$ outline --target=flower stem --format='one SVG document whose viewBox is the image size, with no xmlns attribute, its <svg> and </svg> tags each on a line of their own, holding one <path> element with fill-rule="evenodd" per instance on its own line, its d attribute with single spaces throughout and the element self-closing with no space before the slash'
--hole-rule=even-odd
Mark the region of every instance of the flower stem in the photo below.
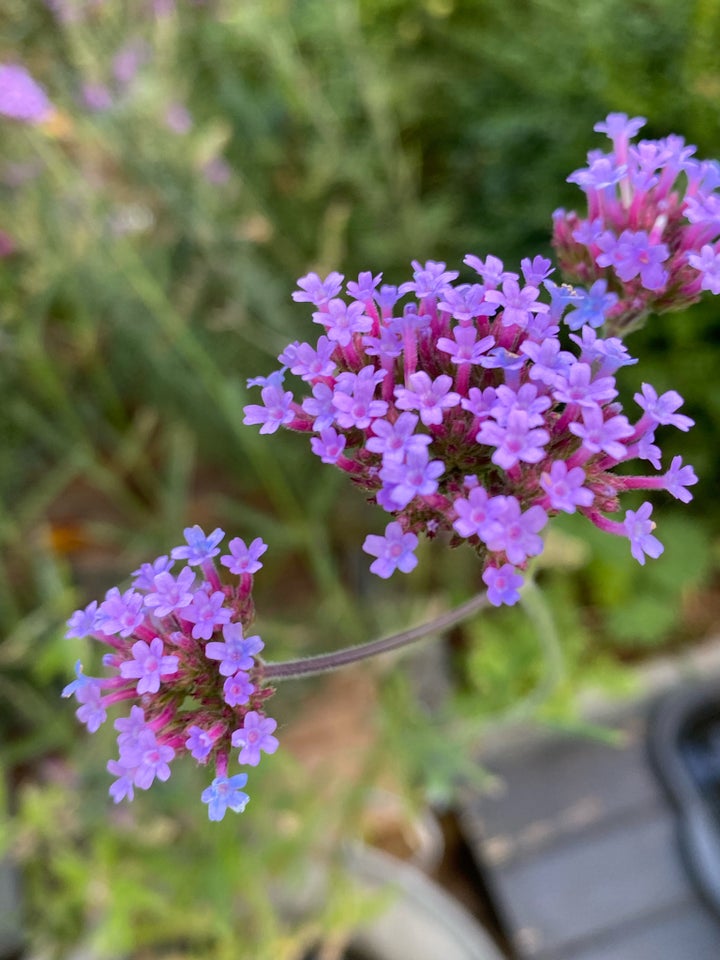
<svg viewBox="0 0 720 960">
<path fill-rule="evenodd" d="M 322 674 L 380 654 L 399 649 L 430 635 L 441 631 L 467 618 L 487 605 L 487 595 L 483 593 L 475 596 L 459 606 L 425 623 L 402 632 L 328 653 L 287 661 L 265 663 L 262 672 L 263 680 L 275 682 L 283 680 Z"/>
</svg>

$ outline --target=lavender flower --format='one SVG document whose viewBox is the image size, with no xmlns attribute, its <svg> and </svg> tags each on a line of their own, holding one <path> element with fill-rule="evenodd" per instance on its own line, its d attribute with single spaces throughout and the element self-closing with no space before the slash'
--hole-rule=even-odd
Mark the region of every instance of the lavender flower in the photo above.
<svg viewBox="0 0 720 960">
<path fill-rule="evenodd" d="M 127 703 L 129 711 L 115 720 L 119 757 L 108 762 L 108 770 L 115 778 L 109 789 L 114 802 L 133 799 L 135 788 L 146 790 L 156 781 L 168 780 L 175 757 L 189 753 L 198 763 L 214 765 L 217 776 L 202 798 L 209 806 L 210 819 L 221 819 L 227 809 L 240 811 L 247 802 L 245 773 L 228 777 L 227 770 L 232 748 L 240 746 L 241 762 L 256 766 L 262 751 L 269 754 L 276 750 L 275 722 L 266 716 L 264 702 L 274 691 L 262 683 L 262 665 L 257 656 L 264 647 L 260 636 L 248 634 L 254 611 L 251 593 L 253 573 L 262 566 L 257 559 L 267 548 L 258 537 L 247 547 L 239 537 L 230 541 L 230 554 L 220 559 L 239 578 L 235 586 L 222 586 L 214 560 L 225 533 L 218 528 L 207 536 L 196 525 L 185 530 L 186 544 L 171 550 L 171 557 L 187 562 L 174 577 L 167 569 L 171 562 L 166 555 L 136 571 L 135 588 L 122 593 L 116 587 L 109 591 L 104 602 L 75 612 L 68 621 L 68 636 L 89 636 L 110 648 L 102 661 L 111 674 L 103 678 L 87 676 L 78 661 L 74 679 L 61 691 L 64 697 L 75 696 L 78 703 L 77 717 L 92 733 L 101 727 L 112 704 Z M 247 744 L 237 738 L 245 729 Z"/>
</svg>

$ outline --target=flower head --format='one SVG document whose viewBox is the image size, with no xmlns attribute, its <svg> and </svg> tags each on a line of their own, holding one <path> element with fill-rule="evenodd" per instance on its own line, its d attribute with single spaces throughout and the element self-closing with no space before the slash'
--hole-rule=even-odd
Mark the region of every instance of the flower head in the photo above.
<svg viewBox="0 0 720 960">
<path fill-rule="evenodd" d="M 234 747 L 249 750 L 242 761 L 257 765 L 256 746 L 265 753 L 273 753 L 278 743 L 271 735 L 275 722 L 265 717 L 264 702 L 273 691 L 262 684 L 262 665 L 257 656 L 264 647 L 260 637 L 249 632 L 254 610 L 250 591 L 253 573 L 262 566 L 257 559 L 267 548 L 258 537 L 248 548 L 239 537 L 230 541 L 230 554 L 220 558 L 237 580 L 235 585 L 222 585 L 214 560 L 225 533 L 218 528 L 208 536 L 197 526 L 185 529 L 186 543 L 172 550 L 171 557 L 186 563 L 176 575 L 169 573 L 167 556 L 136 571 L 135 587 L 123 593 L 113 587 L 100 605 L 92 604 L 70 617 L 68 636 L 90 636 L 110 649 L 102 659 L 110 675 L 96 678 L 85 674 L 81 662 L 76 663 L 75 678 L 62 691 L 63 697 L 76 696 L 78 718 L 93 733 L 104 723 L 111 705 L 125 703 L 130 709 L 116 719 L 118 758 L 109 761 L 108 770 L 116 778 L 109 789 L 113 801 L 132 800 L 136 787 L 143 790 L 170 777 L 172 763 L 180 754 L 190 754 L 198 763 L 214 765 L 218 776 L 202 797 L 212 819 L 221 819 L 226 809 L 242 810 L 248 797 L 239 790 L 246 785 L 246 776 L 227 778 L 228 759 Z M 262 731 L 245 745 L 235 743 L 237 731 Z"/>
<path fill-rule="evenodd" d="M 588 209 L 585 218 L 575 212 L 557 211 L 554 217 L 554 242 L 563 274 L 573 282 L 591 286 L 569 318 L 573 324 L 588 323 L 596 327 L 606 322 L 609 331 L 622 334 L 642 325 L 647 314 L 684 307 L 697 301 L 704 290 L 720 294 L 720 194 L 713 166 L 693 159 L 694 147 L 687 146 L 681 137 L 631 142 L 646 121 L 643 117 L 629 118 L 624 114 L 611 114 L 593 129 L 607 136 L 613 148 L 607 153 L 590 151 L 588 165 L 567 177 L 586 193 Z"/>
<path fill-rule="evenodd" d="M 605 274 L 592 278 L 589 290 L 552 283 L 549 262 L 541 256 L 522 261 L 522 275 L 506 270 L 499 258 L 468 255 L 464 262 L 482 276 L 482 283 L 457 282 L 458 274 L 439 262 L 413 263 L 413 281 L 378 290 L 379 275 L 368 272 L 342 296 L 339 273 L 330 284 L 310 276 L 299 281 L 305 294 L 294 299 L 316 302 L 312 319 L 327 328 L 316 346 L 294 342 L 278 358 L 300 378 L 305 395 L 293 408 L 291 428 L 310 434 L 311 448 L 324 462 L 338 467 L 391 517 L 383 535 L 370 533 L 362 547 L 372 558 L 371 571 L 382 578 L 414 569 L 419 537 L 447 534 L 453 547 L 466 540 L 476 552 L 493 602 L 516 603 L 519 577 L 529 560 L 542 552 L 544 526 L 555 513 L 580 513 L 606 531 L 626 536 L 624 524 L 612 519 L 623 491 L 644 486 L 687 499 L 692 467 L 671 469 L 664 479 L 619 474 L 615 468 L 636 458 L 658 464 L 661 451 L 654 441 L 654 428 L 664 423 L 687 429 L 693 421 L 676 411 L 683 400 L 672 390 L 660 396 L 647 384 L 637 398 L 643 413 L 635 423 L 621 411 L 615 374 L 619 368 L 636 362 L 618 337 L 603 338 L 598 330 L 623 300 L 624 289 Z M 672 270 L 663 242 L 650 229 L 625 227 L 611 238 L 598 211 L 585 231 L 612 260 L 625 284 L 645 284 L 656 293 L 658 271 Z M 625 181 L 631 159 L 593 165 L 592 176 L 575 178 L 595 189 L 613 190 Z M 614 119 L 609 123 L 621 151 L 629 149 L 625 137 L 635 124 Z M 264 423 L 251 404 L 248 422 Z M 256 378 L 264 394 L 267 381 Z"/>
</svg>

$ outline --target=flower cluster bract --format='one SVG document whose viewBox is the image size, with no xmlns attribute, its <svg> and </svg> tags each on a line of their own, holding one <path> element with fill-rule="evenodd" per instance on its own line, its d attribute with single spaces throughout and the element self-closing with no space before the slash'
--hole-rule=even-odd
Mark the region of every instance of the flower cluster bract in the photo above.
<svg viewBox="0 0 720 960">
<path fill-rule="evenodd" d="M 258 537 L 248 546 L 239 538 L 232 539 L 220 561 L 237 580 L 233 586 L 223 585 L 214 561 L 225 533 L 218 528 L 207 536 L 198 525 L 185 530 L 186 543 L 134 572 L 132 586 L 123 592 L 113 587 L 101 603 L 93 602 L 69 619 L 67 637 L 92 637 L 110 648 L 102 662 L 112 675 L 104 678 L 86 676 L 78 661 L 75 679 L 63 691 L 64 698 L 74 694 L 80 705 L 75 714 L 94 733 L 107 718 L 107 707 L 120 702 L 130 705 L 129 713 L 115 720 L 119 757 L 108 762 L 108 770 L 116 777 L 109 790 L 114 802 L 133 797 L 135 788 L 148 789 L 155 780 L 169 779 L 171 762 L 177 754 L 188 753 L 200 764 L 213 764 L 216 776 L 202 795 L 211 820 L 221 820 L 227 810 L 242 811 L 248 801 L 246 773 L 227 775 L 231 749 L 239 747 L 239 764 L 257 766 L 262 751 L 271 755 L 277 749 L 276 722 L 265 714 L 264 703 L 274 690 L 262 685 L 262 662 L 257 658 L 264 645 L 259 636 L 248 634 L 254 615 L 252 592 L 253 574 L 263 566 L 259 559 L 267 547 Z M 173 570 L 176 561 L 186 561 L 180 570 Z"/>
<path fill-rule="evenodd" d="M 283 368 L 248 383 L 261 388 L 262 403 L 245 406 L 245 424 L 259 424 L 261 434 L 284 427 L 310 433 L 313 453 L 347 473 L 392 518 L 382 535 L 368 535 L 362 548 L 374 558 L 370 570 L 385 579 L 398 569 L 407 573 L 415 567 L 418 537 L 449 533 L 452 546 L 467 540 L 478 552 L 491 603 L 515 604 L 527 561 L 543 551 L 541 532 L 552 514 L 581 512 L 603 530 L 628 537 L 633 555 L 642 563 L 663 551 L 654 535 L 649 503 L 617 520 L 605 515 L 619 511 L 619 494 L 628 489 L 664 489 L 683 501 L 692 498 L 686 488 L 698 478 L 677 456 L 667 471 L 652 476 L 615 474 L 615 466 L 637 458 L 660 470 L 660 451 L 654 441 L 657 427 L 668 424 L 687 431 L 693 421 L 677 412 L 683 400 L 674 390 L 660 395 L 647 383 L 635 397 L 642 413 L 634 424 L 620 409 L 614 375 L 619 367 L 636 362 L 618 338 L 603 339 L 595 330 L 604 322 L 608 298 L 557 285 L 550 280 L 550 262 L 542 257 L 522 260 L 522 276 L 505 270 L 499 258 L 468 255 L 463 262 L 480 276 L 475 282 L 454 283 L 460 275 L 439 262 L 414 263 L 413 279 L 398 287 L 381 284 L 382 274 L 363 273 L 342 292 L 343 276 L 334 272 L 324 279 L 313 273 L 301 278 L 293 299 L 314 305 L 313 321 L 324 330 L 315 344 L 294 341 L 278 356 Z M 297 400 L 283 382 L 288 370 L 302 381 L 305 393 Z"/>
<path fill-rule="evenodd" d="M 610 138 L 613 149 L 608 154 L 595 149 L 588 154 L 588 166 L 572 173 L 567 179 L 581 187 L 587 197 L 588 209 L 586 217 L 560 209 L 555 212 L 553 242 L 561 270 L 569 279 L 591 287 L 583 296 L 581 307 L 592 310 L 592 302 L 606 298 L 609 331 L 623 332 L 641 324 L 647 313 L 683 308 L 697 301 L 704 290 L 720 294 L 720 165 L 715 161 L 700 161 L 692 157 L 696 149 L 675 134 L 659 140 L 631 141 L 645 123 L 645 118 L 613 113 L 593 128 Z"/>
</svg>

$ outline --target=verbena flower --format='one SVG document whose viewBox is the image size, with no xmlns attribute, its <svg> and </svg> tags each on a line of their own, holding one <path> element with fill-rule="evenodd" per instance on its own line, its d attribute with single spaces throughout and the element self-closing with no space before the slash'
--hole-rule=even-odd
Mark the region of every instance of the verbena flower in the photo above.
<svg viewBox="0 0 720 960">
<path fill-rule="evenodd" d="M 588 165 L 567 177 L 586 193 L 588 206 L 586 217 L 560 209 L 555 212 L 553 242 L 562 272 L 570 281 L 591 286 L 567 319 L 576 330 L 582 322 L 599 327 L 604 313 L 609 332 L 625 333 L 641 325 L 648 313 L 683 308 L 697 301 L 704 290 L 720 294 L 720 164 L 694 159 L 695 146 L 686 145 L 682 137 L 673 135 L 659 140 L 632 141 L 646 119 L 614 112 L 593 128 L 609 137 L 613 148 L 608 154 L 595 150 L 588 153 Z"/>
<path fill-rule="evenodd" d="M 76 714 L 92 733 L 105 722 L 110 706 L 123 703 L 131 709 L 115 721 L 119 756 L 108 763 L 108 769 L 116 778 L 109 790 L 114 802 L 133 798 L 135 788 L 148 789 L 155 780 L 168 780 L 174 758 L 184 753 L 214 768 L 217 776 L 202 796 L 212 820 L 222 819 L 226 809 L 241 811 L 248 801 L 245 774 L 227 775 L 231 751 L 240 746 L 239 763 L 257 766 L 261 751 L 272 754 L 277 747 L 275 721 L 266 716 L 264 706 L 273 689 L 263 684 L 262 641 L 258 635 L 247 635 L 255 614 L 251 594 L 253 573 L 262 566 L 257 559 L 267 547 L 258 537 L 247 547 L 238 537 L 230 541 L 231 554 L 221 556 L 219 561 L 237 577 L 233 585 L 222 584 L 214 559 L 225 534 L 219 528 L 207 535 L 197 526 L 185 530 L 186 544 L 171 550 L 171 557 L 188 563 L 177 572 L 170 572 L 174 562 L 165 556 L 136 570 L 134 587 L 124 592 L 112 587 L 101 604 L 94 602 L 70 616 L 68 637 L 91 637 L 109 648 L 102 661 L 110 675 L 102 677 L 88 677 L 78 661 L 75 679 L 62 690 L 63 697 L 75 696 L 79 704 Z"/>
<path fill-rule="evenodd" d="M 300 279 L 293 299 L 315 305 L 312 320 L 327 330 L 316 345 L 293 343 L 280 355 L 281 369 L 249 382 L 261 388 L 264 404 L 245 407 L 245 421 L 268 433 L 282 426 L 309 434 L 313 453 L 346 473 L 390 518 L 383 535 L 368 533 L 362 548 L 373 558 L 370 570 L 382 578 L 414 569 L 419 536 L 447 535 L 453 547 L 467 541 L 477 552 L 491 603 L 515 604 L 525 566 L 543 550 L 542 532 L 550 518 L 559 512 L 584 514 L 596 526 L 629 539 L 631 552 L 640 562 L 659 553 L 647 504 L 617 521 L 621 493 L 635 489 L 663 489 L 684 502 L 692 496 L 686 488 L 698 478 L 676 458 L 666 475 L 620 474 L 614 468 L 631 460 L 648 461 L 657 470 L 661 466 L 654 433 L 661 425 L 686 430 L 693 421 L 677 411 L 683 400 L 673 390 L 659 395 L 648 383 L 635 398 L 641 412 L 634 422 L 617 401 L 616 370 L 636 362 L 617 337 L 601 338 L 597 329 L 623 303 L 627 291 L 609 292 L 610 280 L 592 276 L 590 290 L 560 288 L 549 279 L 550 262 L 542 257 L 522 261 L 522 275 L 505 270 L 499 258 L 467 256 L 465 262 L 484 282 L 453 283 L 460 275 L 442 263 L 414 264 L 413 280 L 396 287 L 378 287 L 380 276 L 367 272 L 346 286 L 347 303 L 342 297 L 342 277 L 335 272 L 324 280 L 313 273 Z M 643 284 L 662 240 L 650 232 L 647 246 L 632 247 L 648 260 L 629 283 Z M 297 398 L 285 385 L 288 369 L 300 379 Z M 617 182 L 607 163 L 592 176 Z M 616 172 L 620 184 L 627 170 Z"/>
</svg>

